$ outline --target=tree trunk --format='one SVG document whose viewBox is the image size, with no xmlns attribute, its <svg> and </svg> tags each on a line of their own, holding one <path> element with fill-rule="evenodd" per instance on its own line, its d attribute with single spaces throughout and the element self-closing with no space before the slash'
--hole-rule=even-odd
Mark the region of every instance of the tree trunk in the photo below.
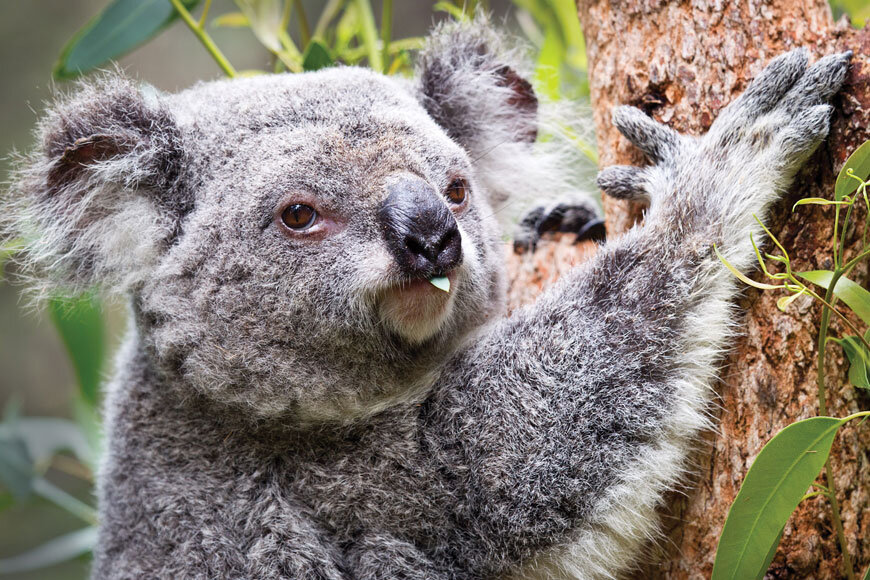
<svg viewBox="0 0 870 580">
<path fill-rule="evenodd" d="M 830 137 L 799 175 L 795 186 L 770 215 L 771 229 L 789 251 L 797 271 L 830 268 L 833 211 L 809 206 L 790 212 L 795 201 L 803 197 L 830 197 L 836 175 L 849 153 L 870 136 L 870 28 L 855 31 L 845 20 L 834 23 L 826 0 L 778 0 L 669 2 L 662 0 L 579 0 L 579 14 L 586 37 L 590 82 L 601 165 L 645 163 L 641 155 L 611 126 L 610 111 L 615 104 L 632 104 L 683 133 L 705 133 L 721 109 L 736 97 L 772 57 L 795 47 L 806 46 L 814 57 L 850 49 L 856 54 L 843 92 L 833 103 L 837 106 Z M 816 341 L 821 309 L 809 297 L 802 297 L 784 314 L 774 304 L 781 294 L 748 289 L 739 303 L 739 322 L 742 332 L 724 363 L 718 390 L 718 429 L 699 442 L 695 474 L 681 493 L 675 493 L 662 512 L 664 536 L 637 578 L 709 578 L 719 537 L 729 508 L 749 467 L 764 444 L 778 431 L 794 421 L 817 414 Z M 846 536 L 858 578 L 870 564 L 870 424 L 852 424 L 840 430 L 831 456 Z M 768 573 L 769 578 L 842 578 L 842 560 L 826 499 L 819 497 L 803 502 L 786 527 L 780 547 Z M 595 249 L 558 240 L 542 245 L 533 255 L 511 256 L 511 305 L 516 306 Z M 870 407 L 870 397 L 849 385 L 845 377 L 846 361 L 838 345 L 828 345 L 828 414 L 841 417 Z M 609 237 L 618 236 L 640 218 L 642 209 L 609 199 L 605 203 Z M 849 277 L 865 285 L 869 275 L 864 264 Z M 860 245 L 860 226 L 849 231 L 852 252 Z M 832 324 L 833 336 L 842 336 L 841 328 Z"/>
</svg>

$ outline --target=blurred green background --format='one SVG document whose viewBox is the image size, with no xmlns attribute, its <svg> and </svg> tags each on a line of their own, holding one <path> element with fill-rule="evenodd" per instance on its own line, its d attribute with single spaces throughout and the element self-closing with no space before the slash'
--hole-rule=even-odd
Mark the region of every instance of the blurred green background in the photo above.
<svg viewBox="0 0 870 580">
<path fill-rule="evenodd" d="M 32 307 L 23 287 L 0 280 L 0 493 L 0 578 L 42 579 L 87 577 L 89 547 L 93 542 L 93 468 L 99 452 L 99 380 L 109 372 L 111 354 L 124 328 L 124 304 L 100 304 L 89 298 L 68 304 L 53 302 L 41 310 Z M 376 41 L 384 36 L 383 6 L 391 6 L 392 22 L 386 35 L 395 51 L 387 51 L 383 68 L 396 74 L 407 74 L 410 64 L 409 51 L 435 22 L 451 16 L 460 17 L 477 2 L 434 2 L 430 0 L 349 0 L 305 1 L 291 7 L 278 0 L 212 0 L 205 28 L 238 71 L 311 68 L 333 60 L 366 65 L 385 48 Z M 110 4 L 136 6 L 139 0 L 6 0 L 0 4 L 0 64 L 4 80 L 0 87 L 0 172 L 8 182 L 12 151 L 27 151 L 32 145 L 31 131 L 54 87 L 63 89 L 66 81 L 52 79 L 59 57 L 75 34 Z M 573 0 L 480 0 L 501 23 L 528 42 L 536 57 L 535 89 L 551 98 L 584 99 L 587 95 L 585 50 Z M 199 80 L 219 78 L 224 73 L 184 22 L 177 20 L 157 36 L 118 60 L 128 74 L 168 91 L 183 89 Z M 245 20 L 238 10 L 256 6 L 289 20 L 289 38 L 273 38 L 244 27 L 214 26 L 214 19 L 225 14 L 224 23 L 238 25 Z M 870 0 L 837 0 L 831 3 L 836 18 L 847 12 L 859 26 L 870 13 Z M 577 136 L 568 136 L 577 146 L 578 164 L 594 162 L 594 147 Z M 334 18 L 327 21 L 318 47 L 307 42 L 323 13 L 335 9 Z M 15 279 L 15 267 L 7 263 L 6 278 Z M 198 19 L 206 0 L 191 11 Z M 0 274 L 7 252 L 0 246 Z M 182 0 L 182 4 L 192 8 L 198 0 Z M 170 0 L 140 0 L 143 4 Z M 309 26 L 299 26 L 304 14 Z"/>
</svg>

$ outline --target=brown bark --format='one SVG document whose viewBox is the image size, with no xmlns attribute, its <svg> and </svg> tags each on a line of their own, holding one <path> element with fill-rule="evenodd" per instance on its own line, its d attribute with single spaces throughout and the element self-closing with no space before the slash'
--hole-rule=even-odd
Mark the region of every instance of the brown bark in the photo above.
<svg viewBox="0 0 870 580">
<path fill-rule="evenodd" d="M 634 104 L 683 133 L 701 134 L 709 128 L 720 109 L 729 103 L 774 55 L 799 46 L 808 47 L 814 57 L 851 48 L 856 55 L 844 91 L 834 102 L 837 107 L 830 137 L 799 175 L 796 184 L 771 215 L 772 230 L 789 250 L 797 270 L 830 268 L 831 210 L 801 208 L 792 214 L 792 203 L 803 197 L 830 197 L 836 172 L 851 151 L 870 136 L 870 29 L 853 30 L 846 21 L 834 23 L 825 0 L 780 0 L 667 2 L 663 0 L 579 0 L 579 13 L 586 37 L 591 91 L 602 167 L 612 164 L 644 164 L 642 157 L 610 124 L 610 108 L 616 104 Z M 638 578 L 709 578 L 724 519 L 749 466 L 767 440 L 790 423 L 817 414 L 816 343 L 820 310 L 810 299 L 800 299 L 784 314 L 774 306 L 779 294 L 749 290 L 739 302 L 742 333 L 724 364 L 718 391 L 718 432 L 705 434 L 696 458 L 697 471 L 682 494 L 674 494 L 663 514 L 665 536 Z M 857 575 L 870 566 L 870 424 L 844 427 L 834 445 L 832 459 L 845 530 Z M 786 527 L 777 555 L 768 573 L 768 578 L 841 578 L 841 557 L 826 500 L 818 498 L 803 502 Z M 564 241 L 543 245 L 534 255 L 511 256 L 512 305 L 529 300 L 536 290 L 591 252 L 587 245 L 575 250 Z M 839 346 L 828 346 L 828 385 L 829 415 L 842 416 L 870 408 L 870 396 L 851 387 L 845 377 L 846 362 Z M 609 236 L 617 236 L 640 218 L 641 210 L 608 199 L 606 207 Z M 866 264 L 850 275 L 865 286 L 868 274 Z M 860 242 L 860 227 L 850 233 L 852 252 Z M 834 337 L 842 334 L 834 323 Z"/>
</svg>

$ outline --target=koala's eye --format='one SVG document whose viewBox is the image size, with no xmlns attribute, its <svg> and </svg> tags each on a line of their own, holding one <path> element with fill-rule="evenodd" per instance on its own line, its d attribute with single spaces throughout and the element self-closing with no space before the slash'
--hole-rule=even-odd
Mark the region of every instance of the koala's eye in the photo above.
<svg viewBox="0 0 870 580">
<path fill-rule="evenodd" d="M 281 221 L 287 227 L 293 230 L 303 230 L 307 229 L 313 225 L 317 217 L 317 212 L 310 206 L 302 204 L 292 204 L 287 207 L 281 215 Z"/>
<path fill-rule="evenodd" d="M 445 192 L 445 196 L 450 203 L 456 205 L 462 205 L 467 199 L 469 195 L 467 182 L 461 178 L 457 178 L 452 181 Z"/>
</svg>

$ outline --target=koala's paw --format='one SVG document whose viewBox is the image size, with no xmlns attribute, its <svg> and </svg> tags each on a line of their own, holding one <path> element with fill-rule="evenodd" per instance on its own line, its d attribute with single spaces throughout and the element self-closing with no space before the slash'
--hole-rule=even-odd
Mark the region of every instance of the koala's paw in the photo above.
<svg viewBox="0 0 870 580">
<path fill-rule="evenodd" d="M 588 240 L 599 241 L 604 241 L 605 237 L 604 222 L 601 218 L 597 209 L 587 200 L 566 200 L 548 207 L 538 206 L 528 212 L 518 224 L 514 237 L 514 252 L 519 253 L 535 250 L 542 234 L 549 232 L 562 232 L 576 234 L 576 242 Z"/>
<path fill-rule="evenodd" d="M 783 170 L 796 169 L 817 147 L 828 134 L 830 117 L 833 109 L 828 103 L 840 89 L 847 73 L 852 51 L 824 57 L 807 68 L 807 54 L 802 48 L 780 56 L 773 60 L 748 87 L 745 92 L 722 112 L 705 140 L 714 148 L 741 148 L 748 162 L 754 159 L 770 163 Z"/>
<path fill-rule="evenodd" d="M 636 108 L 623 106 L 614 109 L 613 121 L 618 130 L 645 154 L 654 164 L 647 167 L 615 166 L 604 169 L 598 176 L 598 184 L 604 193 L 616 198 L 647 201 L 666 194 L 667 184 L 679 182 L 684 190 L 719 191 L 746 185 L 750 178 L 761 185 L 774 185 L 773 189 L 781 188 L 827 135 L 832 111 L 829 101 L 839 90 L 847 73 L 852 52 L 826 56 L 807 68 L 807 52 L 799 49 L 777 57 L 760 74 L 740 97 L 722 111 L 708 134 L 701 138 L 686 137 L 655 121 Z"/>
</svg>

